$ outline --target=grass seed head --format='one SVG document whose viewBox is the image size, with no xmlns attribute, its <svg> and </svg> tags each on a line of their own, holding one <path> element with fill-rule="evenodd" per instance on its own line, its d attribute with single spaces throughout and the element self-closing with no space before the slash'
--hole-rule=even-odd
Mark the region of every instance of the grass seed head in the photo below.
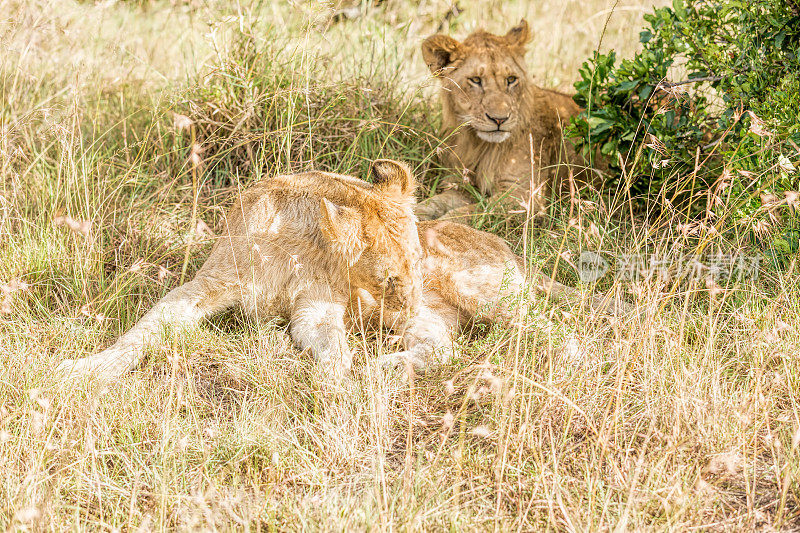
<svg viewBox="0 0 800 533">
<path fill-rule="evenodd" d="M 181 133 L 185 131 L 189 131 L 193 127 L 194 123 L 189 117 L 178 113 L 173 113 L 173 126 L 177 133 Z"/>
</svg>

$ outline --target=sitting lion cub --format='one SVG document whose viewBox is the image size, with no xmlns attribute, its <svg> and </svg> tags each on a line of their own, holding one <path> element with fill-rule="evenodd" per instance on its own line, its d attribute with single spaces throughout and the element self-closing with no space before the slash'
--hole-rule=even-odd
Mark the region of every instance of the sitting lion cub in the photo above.
<svg viewBox="0 0 800 533">
<path fill-rule="evenodd" d="M 279 176 L 245 190 L 227 214 L 226 230 L 193 280 L 172 290 L 110 347 L 100 353 L 81 359 L 64 361 L 59 369 L 73 373 L 88 373 L 105 380 L 116 378 L 138 364 L 146 346 L 156 340 L 165 326 L 185 328 L 196 324 L 208 315 L 239 303 L 249 312 L 288 318 L 291 337 L 301 349 L 310 349 L 324 374 L 337 381 L 350 369 L 352 355 L 346 340 L 345 314 L 355 292 L 368 294 L 388 311 L 399 315 L 415 312 L 421 293 L 419 262 L 421 251 L 413 208 L 416 183 L 407 166 L 391 160 L 378 160 L 371 166 L 374 185 L 350 176 L 318 172 Z"/>
<path fill-rule="evenodd" d="M 562 138 L 562 127 L 581 110 L 569 96 L 537 87 L 531 80 L 525 66 L 525 46 L 530 37 L 527 21 L 523 20 L 503 37 L 478 30 L 461 42 L 442 34 L 430 36 L 422 44 L 423 57 L 429 68 L 441 80 L 442 123 L 441 132 L 446 144 L 443 163 L 462 172 L 463 180 L 467 180 L 492 202 L 505 205 L 509 211 L 521 211 L 523 205 L 533 215 L 544 213 L 553 184 L 566 182 L 571 169 L 574 178 L 586 181 L 586 164 L 569 141 Z M 462 178 L 458 177 L 441 184 L 442 192 L 419 204 L 415 210 L 421 219 L 434 219 L 447 214 L 449 218 L 476 213 L 477 206 L 467 192 L 460 189 Z"/>
</svg>

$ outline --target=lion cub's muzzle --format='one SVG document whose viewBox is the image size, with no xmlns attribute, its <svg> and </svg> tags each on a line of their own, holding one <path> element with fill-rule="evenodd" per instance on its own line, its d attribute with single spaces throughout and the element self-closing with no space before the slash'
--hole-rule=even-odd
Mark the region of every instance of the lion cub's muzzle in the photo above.
<svg viewBox="0 0 800 533">
<path fill-rule="evenodd" d="M 470 125 L 473 129 L 478 137 L 486 142 L 499 143 L 504 141 L 510 138 L 517 121 L 513 115 L 507 113 L 494 115 L 487 112 L 478 120 L 474 119 L 470 121 Z"/>
</svg>

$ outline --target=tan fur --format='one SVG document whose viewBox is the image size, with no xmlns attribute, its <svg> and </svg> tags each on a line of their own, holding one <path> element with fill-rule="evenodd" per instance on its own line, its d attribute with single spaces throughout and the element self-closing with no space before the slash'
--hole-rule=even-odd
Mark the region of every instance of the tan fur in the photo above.
<svg viewBox="0 0 800 533">
<path fill-rule="evenodd" d="M 421 295 L 419 264 L 421 252 L 413 209 L 415 182 L 407 166 L 397 162 L 379 159 L 372 167 L 374 185 L 353 177 L 319 172 L 279 176 L 244 191 L 227 214 L 224 235 L 216 242 L 206 262 L 191 281 L 171 291 L 111 347 L 93 356 L 62 362 L 61 371 L 90 374 L 105 380 L 116 378 L 138 364 L 147 345 L 157 341 L 165 326 L 184 328 L 196 325 L 202 318 L 233 305 L 240 305 L 251 314 L 283 317 L 290 322 L 290 333 L 299 348 L 311 350 L 324 374 L 338 381 L 350 367 L 352 355 L 346 341 L 346 311 L 357 294 L 368 294 L 388 311 L 399 315 L 416 312 Z"/>
<path fill-rule="evenodd" d="M 429 37 L 422 45 L 423 56 L 430 69 L 441 80 L 442 136 L 446 140 L 445 165 L 456 169 L 493 202 L 502 204 L 510 211 L 524 212 L 527 206 L 532 215 L 542 214 L 553 187 L 561 188 L 566 182 L 571 170 L 574 179 L 585 181 L 585 164 L 570 142 L 563 138 L 562 129 L 580 110 L 570 96 L 535 86 L 526 71 L 524 55 L 529 33 L 527 22 L 523 20 L 503 37 L 478 30 L 461 42 L 441 34 Z M 477 207 L 456 178 L 442 184 L 443 191 L 418 205 L 416 211 L 420 219 L 433 219 L 447 214 L 448 218 L 476 212 Z"/>
<path fill-rule="evenodd" d="M 445 362 L 452 356 L 455 339 L 461 329 L 476 322 L 499 322 L 509 326 L 528 314 L 532 293 L 542 293 L 573 304 L 579 303 L 581 295 L 574 289 L 558 283 L 541 273 L 527 271 L 524 259 L 514 254 L 505 242 L 498 236 L 450 221 L 426 221 L 419 223 L 419 238 L 423 251 L 422 271 L 423 285 L 423 298 L 417 312 L 411 315 L 383 313 L 385 325 L 402 332 L 406 350 L 386 356 L 386 363 L 395 364 L 405 359 L 420 369 L 432 364 Z M 628 312 L 630 308 L 623 302 L 614 302 L 595 296 L 589 303 L 593 310 L 616 313 Z M 546 318 L 540 317 L 539 326 L 547 329 L 551 325 Z M 358 311 L 369 314 L 370 308 L 362 302 Z"/>
</svg>

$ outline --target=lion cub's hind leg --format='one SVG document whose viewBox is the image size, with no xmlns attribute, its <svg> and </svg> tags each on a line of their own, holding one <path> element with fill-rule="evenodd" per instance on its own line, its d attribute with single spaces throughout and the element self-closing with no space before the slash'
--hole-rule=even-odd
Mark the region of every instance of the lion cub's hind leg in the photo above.
<svg viewBox="0 0 800 533">
<path fill-rule="evenodd" d="M 199 275 L 195 279 L 172 290 L 160 300 L 129 330 L 118 339 L 113 345 L 99 353 L 78 360 L 66 359 L 59 366 L 57 371 L 74 376 L 90 375 L 104 381 L 113 380 L 138 365 L 147 346 L 159 340 L 161 332 L 168 326 L 175 330 L 185 330 L 198 324 L 203 318 L 232 305 L 239 299 L 238 291 L 225 288 L 224 284 L 212 278 Z"/>
<path fill-rule="evenodd" d="M 516 321 L 520 314 L 520 305 L 525 306 L 527 302 L 524 292 L 525 282 L 524 274 L 513 260 L 491 262 L 487 261 L 471 267 L 451 272 L 447 279 L 448 298 L 463 313 L 475 320 L 498 321 L 508 325 Z"/>
</svg>

